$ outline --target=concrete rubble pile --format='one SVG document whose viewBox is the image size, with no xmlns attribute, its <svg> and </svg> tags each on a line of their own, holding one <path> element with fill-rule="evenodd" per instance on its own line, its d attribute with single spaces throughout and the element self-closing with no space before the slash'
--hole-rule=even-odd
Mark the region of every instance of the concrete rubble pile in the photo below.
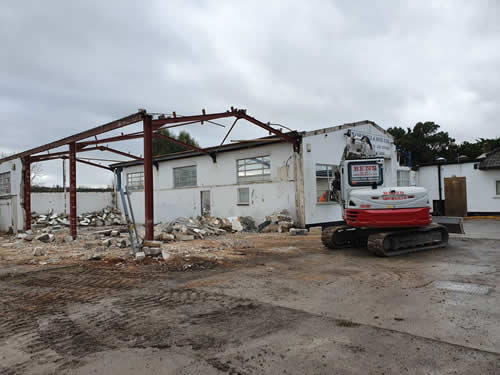
<svg viewBox="0 0 500 375">
<path fill-rule="evenodd" d="M 180 217 L 168 223 L 156 225 L 154 231 L 155 240 L 167 242 L 170 241 L 187 241 L 197 239 L 202 239 L 208 236 L 215 236 L 242 231 L 249 232 L 256 230 L 255 223 L 251 217 L 240 217 L 218 218 L 212 217 L 184 218 Z"/>
<path fill-rule="evenodd" d="M 122 225 L 126 224 L 119 209 L 108 206 L 102 210 L 94 212 L 78 215 L 77 221 L 80 226 L 92 226 L 97 227 L 117 225 Z M 51 227 L 54 229 L 59 229 L 65 226 L 70 226 L 69 215 L 65 213 L 55 214 L 52 209 L 49 213 L 45 214 L 32 213 L 32 223 L 34 228 Z"/>
<path fill-rule="evenodd" d="M 294 223 L 292 217 L 290 216 L 288 211 L 284 210 L 283 211 L 275 213 L 271 215 L 267 216 L 265 221 L 258 226 L 258 231 L 264 233 L 276 232 L 281 233 L 288 232 L 294 227 Z"/>
</svg>

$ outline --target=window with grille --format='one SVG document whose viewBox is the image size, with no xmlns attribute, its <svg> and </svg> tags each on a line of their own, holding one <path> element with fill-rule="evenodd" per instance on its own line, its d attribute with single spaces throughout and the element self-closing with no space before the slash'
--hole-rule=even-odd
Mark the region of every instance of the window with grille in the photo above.
<svg viewBox="0 0 500 375">
<path fill-rule="evenodd" d="M 237 160 L 237 177 L 238 183 L 245 183 L 252 182 L 265 181 L 270 180 L 270 156 L 261 156 L 257 157 Z"/>
<path fill-rule="evenodd" d="M 174 187 L 176 188 L 197 186 L 197 173 L 196 166 L 188 166 L 184 167 L 174 168 Z"/>
<path fill-rule="evenodd" d="M 127 188 L 130 190 L 140 190 L 144 189 L 144 172 L 137 172 L 133 173 L 128 173 L 127 176 Z"/>
<path fill-rule="evenodd" d="M 239 188 L 238 191 L 238 205 L 249 205 L 250 203 L 250 195 L 249 188 L 247 187 L 245 188 Z"/>
<path fill-rule="evenodd" d="M 11 192 L 10 172 L 5 172 L 7 173 L 0 173 L 0 194 L 10 194 Z"/>
<path fill-rule="evenodd" d="M 340 176 L 339 169 L 337 165 L 324 164 L 316 164 L 316 177 L 317 203 L 336 203 L 340 202 L 341 198 L 340 191 Z"/>
<path fill-rule="evenodd" d="M 410 172 L 406 170 L 398 170 L 397 173 L 397 186 L 406 187 L 406 186 L 410 186 L 410 182 L 409 179 Z"/>
</svg>

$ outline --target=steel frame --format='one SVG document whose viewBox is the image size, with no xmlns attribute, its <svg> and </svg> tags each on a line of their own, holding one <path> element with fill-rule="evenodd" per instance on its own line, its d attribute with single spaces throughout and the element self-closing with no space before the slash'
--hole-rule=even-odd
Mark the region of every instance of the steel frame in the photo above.
<svg viewBox="0 0 500 375">
<path fill-rule="evenodd" d="M 97 150 L 115 153 L 136 160 L 143 160 L 144 168 L 145 221 L 145 240 L 153 240 L 154 216 L 153 187 L 153 169 L 152 144 L 153 137 L 165 139 L 211 157 L 214 163 L 217 161 L 216 156 L 218 152 L 235 126 L 238 120 L 243 119 L 268 131 L 283 140 L 292 144 L 295 152 L 300 152 L 301 137 L 295 132 L 285 133 L 272 127 L 269 123 L 264 123 L 248 115 L 244 109 L 238 109 L 231 107 L 230 111 L 208 114 L 203 109 L 201 115 L 183 116 L 177 116 L 174 111 L 171 116 L 161 115 L 155 119 L 144 110 L 140 110 L 136 113 L 108 123 L 61 139 L 44 145 L 40 146 L 0 159 L 0 163 L 19 158 L 23 161 L 24 169 L 24 192 L 25 230 L 31 229 L 31 163 L 60 159 L 69 159 L 70 173 L 70 233 L 73 239 L 77 239 L 76 162 L 78 162 L 112 171 L 114 169 L 90 161 L 77 158 L 77 153 Z M 214 124 L 212 120 L 229 117 L 235 117 L 234 121 L 219 147 L 215 150 L 208 150 L 194 146 L 165 135 L 161 131 L 165 129 L 193 124 L 206 122 Z M 109 143 L 129 140 L 143 138 L 144 152 L 144 158 L 109 147 Z M 143 131 L 100 139 L 96 136 L 134 124 L 139 122 L 143 122 Z M 68 146 L 69 150 L 51 153 L 40 154 L 64 146 Z"/>
</svg>

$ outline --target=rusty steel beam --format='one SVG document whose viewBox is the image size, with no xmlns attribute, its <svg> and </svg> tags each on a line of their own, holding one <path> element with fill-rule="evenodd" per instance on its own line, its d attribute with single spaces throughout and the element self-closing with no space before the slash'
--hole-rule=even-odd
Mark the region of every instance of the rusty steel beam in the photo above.
<svg viewBox="0 0 500 375">
<path fill-rule="evenodd" d="M 31 163 L 30 156 L 26 156 L 24 159 L 24 198 L 25 220 L 25 230 L 31 230 Z"/>
<path fill-rule="evenodd" d="M 216 158 L 215 153 L 207 151 L 204 149 L 186 143 L 165 135 L 161 133 L 156 132 L 152 134 L 154 135 L 153 136 L 157 138 L 162 138 L 177 144 L 201 153 L 204 153 L 210 156 L 214 162 L 216 162 Z"/>
<path fill-rule="evenodd" d="M 162 126 L 165 124 L 157 125 L 153 125 L 153 129 L 155 130 L 159 130 L 171 128 L 188 125 L 197 123 L 202 122 L 199 120 L 195 120 L 197 121 L 192 121 L 184 123 L 177 124 L 169 126 Z M 152 120 L 155 121 L 157 120 Z"/>
<path fill-rule="evenodd" d="M 143 118 L 144 144 L 144 183 L 145 205 L 145 240 L 154 240 L 154 206 L 153 195 L 154 191 L 153 182 L 152 137 L 153 137 L 152 116 L 148 115 Z"/>
<path fill-rule="evenodd" d="M 134 159 L 139 160 L 143 160 L 143 158 L 135 155 L 117 150 L 106 146 L 98 146 L 97 148 L 102 151 L 107 151 L 120 155 Z M 83 150 L 81 151 L 87 151 L 87 149 Z"/>
<path fill-rule="evenodd" d="M 232 125 L 227 133 L 223 139 L 217 151 L 222 147 L 222 146 L 233 129 L 239 119 L 239 117 L 237 117 L 234 121 Z"/>
<path fill-rule="evenodd" d="M 76 161 L 96 167 L 98 167 L 109 171 L 113 171 L 113 169 L 106 166 L 105 166 L 95 163 L 89 161 L 76 158 Z"/>
<path fill-rule="evenodd" d="M 60 151 L 62 152 L 57 152 L 44 154 L 40 155 L 35 155 L 31 156 L 31 160 L 34 161 L 42 161 L 46 160 L 55 159 L 69 155 L 69 151 Z M 100 149 L 97 147 L 88 148 L 82 149 L 78 149 L 78 143 L 76 152 L 84 152 L 98 150 Z"/>
<path fill-rule="evenodd" d="M 115 142 L 135 139 L 144 137 L 143 136 L 143 132 L 134 132 L 136 133 L 124 134 L 107 138 L 99 139 L 101 140 L 95 139 L 97 140 L 78 142 L 78 146 L 82 148 L 92 144 L 96 145 L 104 143 L 111 143 Z"/>
<path fill-rule="evenodd" d="M 83 152 L 94 151 L 108 151 L 114 153 L 134 159 L 138 160 L 142 160 L 142 158 L 129 153 L 124 152 L 111 148 L 107 146 L 98 146 L 87 148 L 79 148 L 77 143 L 77 153 Z M 31 160 L 34 162 L 52 160 L 67 157 L 70 151 L 63 151 L 61 152 L 51 153 L 39 155 L 31 156 Z"/>
<path fill-rule="evenodd" d="M 136 113 L 114 121 L 108 123 L 61 139 L 57 141 L 33 148 L 29 150 L 0 159 L 0 163 L 10 160 L 16 159 L 46 151 L 76 142 L 100 134 L 104 133 L 136 123 L 142 120 L 144 113 L 140 111 Z"/>
<path fill-rule="evenodd" d="M 273 128 L 267 124 L 261 122 L 251 116 L 247 115 L 245 111 L 239 111 L 239 117 L 244 119 L 276 135 L 282 139 L 290 143 L 294 146 L 294 150 L 299 153 L 300 145 L 300 141 L 298 136 L 291 136 L 284 133 L 278 130 Z"/>
<path fill-rule="evenodd" d="M 69 143 L 69 158 L 70 180 L 70 234 L 73 240 L 76 240 L 77 236 L 77 209 L 76 176 L 76 142 Z"/>
<path fill-rule="evenodd" d="M 195 115 L 191 116 L 171 117 L 160 119 L 152 120 L 152 124 L 154 128 L 167 124 L 173 124 L 185 122 L 200 122 L 222 118 L 237 116 L 240 111 L 236 110 L 235 108 L 230 111 L 220 113 L 210 114 Z"/>
<path fill-rule="evenodd" d="M 67 159 L 69 158 L 69 154 L 65 155 L 58 155 L 43 157 L 37 157 L 36 159 L 32 159 L 32 162 L 39 162 L 55 160 L 60 159 Z"/>
</svg>

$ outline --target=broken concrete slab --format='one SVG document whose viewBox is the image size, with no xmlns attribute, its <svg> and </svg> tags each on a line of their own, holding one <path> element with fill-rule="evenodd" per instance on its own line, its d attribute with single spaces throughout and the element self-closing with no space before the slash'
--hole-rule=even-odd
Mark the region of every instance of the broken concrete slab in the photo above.
<svg viewBox="0 0 500 375">
<path fill-rule="evenodd" d="M 161 253 L 163 260 L 168 260 L 171 256 L 170 252 L 166 249 L 163 249 L 161 252 Z"/>
<path fill-rule="evenodd" d="M 307 229 L 293 228 L 291 228 L 289 232 L 291 236 L 303 235 L 307 235 L 308 232 Z"/>
<path fill-rule="evenodd" d="M 158 248 L 162 246 L 162 242 L 158 241 L 153 241 L 145 240 L 144 242 L 144 246 L 155 248 Z"/>
<path fill-rule="evenodd" d="M 33 256 L 37 257 L 38 256 L 42 256 L 46 255 L 46 250 L 40 247 L 35 247 L 35 249 L 33 251 Z"/>
<path fill-rule="evenodd" d="M 54 239 L 55 238 L 53 234 L 48 233 L 44 233 L 34 238 L 37 240 L 45 243 L 52 242 Z"/>
</svg>

